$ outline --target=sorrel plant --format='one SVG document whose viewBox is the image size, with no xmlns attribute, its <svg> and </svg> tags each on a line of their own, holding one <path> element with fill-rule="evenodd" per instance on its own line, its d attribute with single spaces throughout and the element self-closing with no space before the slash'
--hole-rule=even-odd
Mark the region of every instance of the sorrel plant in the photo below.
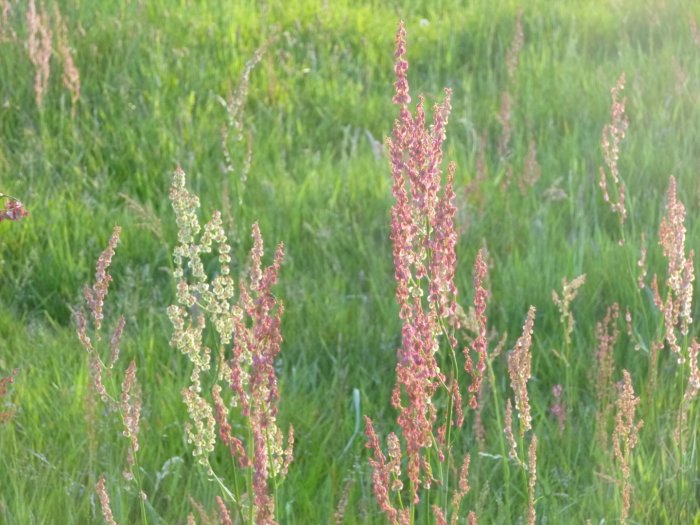
<svg viewBox="0 0 700 525">
<path fill-rule="evenodd" d="M 75 311 L 78 338 L 87 353 L 87 361 L 89 381 L 86 402 L 86 424 L 88 428 L 88 443 L 91 474 L 97 455 L 97 416 L 96 401 L 101 400 L 107 413 L 118 413 L 123 425 L 122 436 L 128 439 L 127 455 L 122 474 L 125 481 L 129 484 L 133 484 L 140 504 L 142 522 L 147 523 L 145 501 L 147 497 L 142 488 L 141 477 L 137 459 L 142 401 L 141 388 L 136 376 L 137 368 L 133 359 L 124 373 L 120 390 L 113 394 L 108 387 L 115 373 L 115 367 L 120 355 L 120 345 L 126 322 L 123 316 L 119 317 L 107 343 L 103 341 L 104 302 L 109 290 L 109 285 L 112 280 L 109 270 L 121 233 L 121 228 L 116 226 L 106 248 L 100 255 L 96 264 L 95 283 L 91 286 L 85 285 L 83 292 L 87 312 L 82 309 Z M 101 473 L 95 487 L 105 520 L 111 524 L 115 523 L 110 506 L 105 473 Z"/>
<path fill-rule="evenodd" d="M 285 446 L 282 432 L 277 423 L 279 394 L 274 366 L 282 340 L 279 324 L 284 306 L 272 293 L 284 254 L 283 245 L 277 246 L 271 266 L 262 267 L 263 240 L 257 223 L 252 228 L 253 243 L 247 277 L 239 279 L 237 298 L 230 268 L 231 252 L 218 210 L 202 228 L 198 218 L 199 198 L 187 190 L 185 173 L 179 167 L 173 176 L 170 194 L 178 228 L 178 245 L 174 250 L 175 272 L 178 304 L 167 308 L 173 327 L 171 345 L 187 356 L 192 365 L 191 384 L 181 392 L 191 420 L 185 427 L 188 442 L 194 446 L 193 455 L 208 475 L 217 481 L 227 502 L 221 501 L 220 506 L 232 505 L 238 520 L 251 524 L 275 524 L 275 496 L 292 460 L 293 430 L 290 426 Z M 217 427 L 220 441 L 230 452 L 233 467 L 226 474 L 216 473 L 210 459 L 216 443 Z M 206 271 L 207 255 L 216 253 L 218 268 L 216 275 L 210 278 Z M 242 434 L 233 430 L 232 418 L 244 429 Z M 207 342 L 213 337 L 217 343 L 214 353 Z M 213 333 L 206 330 L 207 326 L 213 326 Z"/>
<path fill-rule="evenodd" d="M 395 91 L 393 102 L 401 107 L 392 137 L 388 139 L 395 201 L 391 215 L 391 237 L 393 244 L 397 303 L 402 321 L 402 343 L 397 353 L 396 382 L 390 402 L 398 414 L 399 435 L 391 431 L 387 438 L 389 461 L 384 455 L 371 419 L 366 417 L 367 446 L 372 450 L 373 483 L 376 497 L 382 510 L 392 522 L 412 523 L 417 519 L 416 506 L 421 500 L 421 491 L 433 502 L 432 513 L 439 523 L 451 516 L 454 523 L 460 515 L 459 504 L 467 489 L 469 456 L 465 454 L 451 507 L 447 499 L 451 489 L 450 473 L 458 460 L 453 455 L 453 433 L 460 430 L 464 422 L 462 391 L 470 397 L 470 406 L 476 409 L 477 395 L 486 364 L 486 291 L 482 286 L 487 270 L 482 252 L 477 257 L 475 276 L 475 308 L 479 333 L 471 346 L 463 345 L 466 372 L 472 379 L 468 385 L 464 385 L 457 357 L 461 324 L 454 280 L 457 260 L 455 250 L 457 238 L 454 223 L 456 211 L 453 188 L 455 165 L 449 164 L 445 183 L 442 174 L 443 146 L 450 109 L 451 90 L 446 89 L 443 102 L 434 106 L 433 124 L 426 129 L 425 101 L 421 96 L 413 116 L 409 109 L 410 98 L 407 71 L 405 30 L 402 22 L 396 36 Z M 441 371 L 439 362 L 444 351 L 449 371 Z M 438 497 L 431 499 L 428 492 L 436 484 L 440 484 Z"/>
</svg>

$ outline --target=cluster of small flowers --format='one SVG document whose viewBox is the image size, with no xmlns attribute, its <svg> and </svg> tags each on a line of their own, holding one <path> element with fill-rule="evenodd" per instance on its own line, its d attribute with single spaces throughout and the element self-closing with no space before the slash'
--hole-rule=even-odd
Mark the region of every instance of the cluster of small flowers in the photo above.
<svg viewBox="0 0 700 525">
<path fill-rule="evenodd" d="M 270 267 L 262 268 L 263 240 L 257 223 L 252 226 L 252 244 L 248 283 L 240 282 L 238 300 L 234 300 L 234 283 L 230 273 L 230 249 L 219 212 L 214 213 L 211 220 L 201 227 L 198 218 L 199 198 L 187 190 L 184 172 L 179 167 L 173 176 L 170 198 L 176 216 L 179 243 L 174 252 L 178 305 L 169 306 L 168 313 L 174 328 L 170 344 L 189 357 L 193 365 L 191 385 L 183 390 L 182 394 L 192 422 L 186 425 L 187 441 L 194 445 L 193 454 L 210 474 L 214 474 L 208 458 L 215 446 L 218 423 L 220 440 L 227 446 L 242 468 L 252 468 L 252 496 L 256 523 L 274 523 L 274 500 L 268 485 L 271 478 L 278 480 L 285 477 L 293 455 L 293 430 L 291 426 L 284 446 L 283 434 L 276 424 L 279 396 L 274 365 L 282 340 L 280 325 L 283 305 L 272 293 L 284 254 L 283 245 L 279 244 Z M 211 350 L 203 343 L 203 333 L 209 317 L 220 341 L 218 374 L 211 392 L 211 404 L 204 396 L 201 376 L 211 369 Z M 230 405 L 239 407 L 252 436 L 248 451 L 240 438 L 233 435 L 228 406 L 222 395 L 223 390 L 219 382 L 224 382 L 231 392 Z M 205 271 L 202 256 L 214 252 L 218 254 L 219 272 L 211 281 Z M 223 355 L 229 347 L 231 356 Z"/>
<path fill-rule="evenodd" d="M 57 5 L 54 3 L 54 17 L 56 21 L 57 31 L 56 29 L 57 37 L 58 52 L 62 62 L 62 80 L 64 85 L 71 95 L 71 100 L 74 109 L 80 98 L 81 90 L 80 76 L 73 57 L 73 51 L 70 46 L 68 40 L 68 29 L 61 15 Z"/>
<path fill-rule="evenodd" d="M 552 291 L 552 300 L 558 308 L 561 315 L 560 319 L 565 328 L 565 340 L 567 345 L 571 345 L 571 337 L 575 322 L 570 309 L 570 305 L 577 295 L 579 288 L 585 283 L 586 277 L 586 273 L 575 278 L 570 282 L 567 281 L 566 277 L 562 278 L 562 294 L 561 299 L 555 290 Z"/>
<path fill-rule="evenodd" d="M 95 487 L 100 503 L 105 522 L 109 525 L 117 525 L 112 512 L 110 499 L 106 489 L 106 483 L 104 474 L 101 474 Z"/>
<path fill-rule="evenodd" d="M 96 267 L 95 282 L 92 287 L 85 285 L 83 291 L 84 297 L 89 310 L 92 314 L 94 320 L 95 330 L 99 331 L 104 317 L 103 310 L 104 300 L 108 292 L 109 284 L 112 280 L 111 276 L 108 272 L 117 245 L 121 234 L 121 228 L 117 226 L 114 229 L 109 241 L 108 246 L 100 255 Z"/>
<path fill-rule="evenodd" d="M 50 61 L 52 53 L 52 34 L 49 22 L 48 16 L 42 4 L 40 4 L 40 11 L 37 12 L 36 5 L 34 0 L 29 0 L 27 14 L 28 39 L 27 44 L 30 59 L 36 70 L 34 87 L 36 103 L 38 107 L 42 106 L 44 94 L 47 88 L 50 75 Z"/>
<path fill-rule="evenodd" d="M 528 448 L 528 501 L 527 524 L 530 525 L 536 525 L 535 491 L 537 478 L 537 435 L 533 435 Z"/>
<path fill-rule="evenodd" d="M 560 435 L 564 433 L 566 426 L 566 406 L 563 400 L 563 386 L 560 384 L 555 384 L 552 389 L 552 394 L 554 401 L 550 407 L 550 411 L 557 421 Z"/>
<path fill-rule="evenodd" d="M 115 251 L 120 239 L 121 227 L 115 226 L 107 247 L 100 255 L 96 265 L 95 282 L 92 287 L 85 285 L 83 293 L 87 308 L 91 315 L 91 322 L 95 343 L 88 333 L 88 318 L 82 310 L 75 311 L 75 318 L 78 338 L 88 353 L 89 391 L 91 396 L 98 394 L 109 410 L 119 412 L 122 418 L 124 427 L 122 433 L 129 441 L 126 462 L 123 475 L 127 481 L 134 481 L 136 467 L 136 454 L 139 449 L 138 438 L 142 404 L 141 388 L 136 377 L 137 368 L 135 361 L 131 361 L 125 373 L 121 386 L 121 392 L 117 399 L 109 394 L 103 380 L 104 373 L 111 374 L 120 353 L 120 344 L 126 322 L 123 316 L 119 318 L 109 340 L 109 357 L 106 361 L 102 359 L 97 343 L 101 340 L 102 323 L 104 319 L 104 301 L 108 293 L 109 285 L 112 280 L 109 270 Z M 115 523 L 110 506 L 104 474 L 102 474 L 96 486 L 104 517 L 107 523 Z M 88 409 L 92 410 L 94 397 L 88 399 Z M 94 413 L 87 413 L 88 419 L 94 420 Z"/>
<path fill-rule="evenodd" d="M 623 370 L 623 381 L 618 385 L 619 393 L 616 405 L 616 411 L 615 426 L 613 434 L 613 447 L 614 457 L 622 473 L 622 506 L 620 522 L 626 525 L 630 503 L 630 480 L 631 472 L 630 468 L 631 460 L 630 455 L 638 440 L 638 433 L 643 425 L 643 421 L 635 421 L 635 410 L 640 401 L 635 395 L 630 374 L 627 370 Z"/>
<path fill-rule="evenodd" d="M 533 305 L 529 309 L 526 320 L 523 326 L 523 332 L 521 336 L 517 341 L 515 347 L 508 357 L 508 367 L 511 383 L 515 396 L 515 404 L 520 422 L 520 435 L 523 436 L 527 431 L 531 429 L 531 419 L 529 399 L 527 388 L 527 384 L 531 375 L 531 355 L 530 348 L 532 344 L 532 339 L 536 310 Z"/>
<path fill-rule="evenodd" d="M 87 308 L 91 315 L 93 328 L 96 340 L 100 342 L 102 323 L 104 316 L 103 311 L 104 301 L 108 293 L 109 285 L 112 279 L 109 270 L 114 253 L 120 239 L 121 227 L 115 226 L 107 247 L 100 255 L 96 265 L 95 282 L 92 287 L 84 286 L 83 293 Z M 81 310 L 77 310 L 75 314 L 76 325 L 78 338 L 88 353 L 90 361 L 91 377 L 91 383 L 106 403 L 111 403 L 102 381 L 102 374 L 104 370 L 112 369 L 119 356 L 119 346 L 125 325 L 124 316 L 120 317 L 110 338 L 110 355 L 107 365 L 103 362 L 88 333 L 86 314 Z"/>
<path fill-rule="evenodd" d="M 509 445 L 509 458 L 517 463 L 522 467 L 524 465 L 519 458 L 517 441 L 513 432 L 513 425 L 512 402 L 510 398 L 506 398 L 506 404 L 504 420 L 504 435 Z"/>
<path fill-rule="evenodd" d="M 124 423 L 124 429 L 123 434 L 129 441 L 129 446 L 127 452 L 127 465 L 123 472 L 124 477 L 127 481 L 131 481 L 135 478 L 133 473 L 136 463 L 136 454 L 139 448 L 138 436 L 142 403 L 141 396 L 141 389 L 136 376 L 136 364 L 133 359 L 129 364 L 122 383 L 120 401 L 120 411 L 122 415 Z"/>
<path fill-rule="evenodd" d="M 17 221 L 29 215 L 29 213 L 24 207 L 22 202 L 16 199 L 8 197 L 8 200 L 6 201 L 4 210 L 0 210 L 0 222 L 5 220 Z M 0 194 L 0 197 L 7 197 L 7 196 Z"/>
<path fill-rule="evenodd" d="M 519 64 L 520 56 L 524 42 L 524 34 L 522 22 L 523 12 L 521 9 L 517 15 L 514 35 L 507 53 L 506 58 L 507 70 L 509 81 L 513 82 Z"/>
<path fill-rule="evenodd" d="M 538 162 L 537 157 L 537 142 L 532 138 L 529 143 L 527 154 L 524 161 L 524 166 L 522 178 L 518 181 L 518 185 L 523 195 L 527 193 L 528 188 L 533 186 L 539 179 L 541 175 L 541 167 Z"/>
<path fill-rule="evenodd" d="M 443 338 L 453 354 L 458 344 L 455 333 L 462 328 L 463 314 L 457 305 L 457 290 L 454 279 L 457 261 L 455 248 L 457 240 L 455 224 L 454 164 L 449 164 L 445 184 L 442 175 L 443 146 L 450 109 L 451 90 L 445 89 L 445 99 L 434 107 L 432 126 L 427 127 L 423 96 L 419 97 L 414 116 L 407 106 L 411 101 L 407 72 L 405 27 L 401 22 L 397 33 L 394 71 L 396 76 L 394 102 L 401 107 L 391 138 L 387 140 L 390 155 L 395 203 L 391 212 L 391 236 L 395 266 L 396 296 L 402 322 L 402 343 L 397 352 L 396 381 L 391 400 L 396 410 L 401 439 L 393 431 L 387 438 L 388 458 L 384 455 L 370 419 L 366 418 L 367 447 L 373 451 L 372 465 L 374 490 L 379 505 L 391 522 L 408 523 L 413 519 L 410 508 L 402 506 L 400 493 L 403 489 L 402 466 L 406 469 L 411 507 L 419 502 L 420 488 L 429 489 L 435 481 L 425 449 L 435 447 L 438 461 L 444 461 L 451 444 L 447 442 L 448 428 L 463 424 L 462 399 L 457 378 L 447 378 L 438 365 L 436 356 Z M 475 268 L 475 337 L 471 346 L 465 345 L 466 371 L 472 376 L 470 404 L 475 407 L 486 360 L 486 305 L 488 294 L 483 285 L 487 271 L 484 253 L 479 252 Z M 443 425 L 436 429 L 438 410 L 433 398 L 440 386 L 444 388 L 451 408 Z M 435 508 L 436 521 L 444 520 L 446 509 Z M 399 509 L 392 504 L 392 493 L 398 493 Z M 453 520 L 459 510 L 452 508 Z M 452 503 L 461 501 L 461 496 Z"/>
<path fill-rule="evenodd" d="M 674 436 L 676 443 L 680 443 L 682 435 L 686 429 L 687 418 L 691 403 L 697 397 L 700 392 L 700 370 L 698 366 L 698 353 L 700 350 L 700 344 L 695 338 L 691 344 L 688 351 L 688 358 L 689 372 L 688 382 L 681 407 L 679 411 L 677 424 Z"/>
<path fill-rule="evenodd" d="M 679 328 L 681 335 L 686 336 L 689 332 L 689 326 L 692 322 L 692 302 L 694 275 L 694 249 L 686 257 L 685 244 L 686 229 L 684 225 L 685 219 L 685 208 L 682 202 L 677 199 L 675 178 L 671 176 L 667 195 L 666 214 L 662 219 L 659 229 L 659 243 L 668 262 L 667 279 L 666 277 L 667 293 L 666 301 L 662 301 L 658 293 L 658 285 L 655 289 L 655 301 L 664 314 L 665 326 L 665 338 L 670 348 L 677 356 L 679 364 L 684 362 L 685 358 L 682 354 L 675 330 Z"/>
<path fill-rule="evenodd" d="M 527 384 L 531 376 L 531 350 L 536 310 L 534 306 L 530 306 L 523 328 L 522 334 L 518 339 L 514 348 L 508 357 L 508 366 L 511 385 L 514 392 L 515 406 L 518 413 L 519 425 L 519 433 L 521 440 L 532 427 L 531 420 L 531 410 L 527 388 Z M 518 446 L 513 431 L 512 403 L 509 397 L 506 404 L 504 427 L 504 434 L 510 446 L 509 457 L 528 473 L 528 502 L 527 521 L 528 525 L 534 525 L 536 521 L 535 501 L 537 436 L 533 434 L 531 438 L 527 453 L 527 463 L 523 460 L 518 452 Z"/>
<path fill-rule="evenodd" d="M 29 0 L 26 18 L 28 30 L 27 46 L 29 57 L 35 68 L 35 82 L 34 87 L 36 103 L 38 107 L 42 106 L 45 93 L 47 89 L 50 76 L 50 63 L 53 51 L 53 33 L 48 15 L 43 5 L 40 1 L 38 12 L 35 0 Z M 80 81 L 79 72 L 75 64 L 72 52 L 67 39 L 68 32 L 66 26 L 61 17 L 58 7 L 54 5 L 54 16 L 56 20 L 58 40 L 58 54 L 62 61 L 63 73 L 63 83 L 71 94 L 71 100 L 75 106 L 80 97 Z"/>
<path fill-rule="evenodd" d="M 484 372 L 486 367 L 487 349 L 487 321 L 486 312 L 489 295 L 489 291 L 485 288 L 485 281 L 488 275 L 488 267 L 486 261 L 486 252 L 483 248 L 478 251 L 474 266 L 474 274 L 473 278 L 474 288 L 474 319 L 476 323 L 476 337 L 472 343 L 472 349 L 478 360 L 475 365 L 467 349 L 464 349 L 465 359 L 465 371 L 472 376 L 472 382 L 467 390 L 472 394 L 469 403 L 471 408 L 475 410 L 478 408 L 478 396 L 480 392 Z"/>
<path fill-rule="evenodd" d="M 208 512 L 204 505 L 190 496 L 188 496 L 189 502 L 196 509 L 200 525 L 232 525 L 234 522 L 223 498 L 217 495 L 215 499 L 216 501 L 216 508 Z M 198 525 L 194 513 L 190 512 L 187 517 L 187 525 Z"/>
<path fill-rule="evenodd" d="M 399 511 L 391 503 L 390 491 L 400 491 L 403 487 L 401 480 L 401 451 L 396 449 L 399 440 L 394 433 L 390 433 L 387 439 L 388 443 L 393 445 L 389 447 L 390 459 L 388 463 L 380 444 L 379 439 L 374 429 L 371 419 L 365 415 L 365 431 L 368 441 L 366 447 L 373 452 L 373 456 L 369 460 L 372 471 L 372 480 L 375 497 L 381 509 L 386 515 L 390 523 L 410 523 L 410 518 L 405 508 L 401 514 L 401 519 L 399 519 Z"/>
<path fill-rule="evenodd" d="M 0 42 L 7 41 L 12 41 L 16 38 L 16 34 L 10 24 L 11 5 L 10 0 L 0 0 Z"/>
<path fill-rule="evenodd" d="M 613 386 L 612 379 L 615 368 L 613 352 L 620 333 L 618 323 L 620 312 L 618 302 L 607 308 L 604 319 L 596 324 L 596 337 L 598 342 L 596 354 L 596 375 L 593 379 L 597 402 L 596 419 L 596 433 L 597 441 L 602 450 L 608 450 L 608 418 L 612 408 L 612 400 Z"/>
<path fill-rule="evenodd" d="M 14 369 L 9 376 L 0 377 L 0 400 L 6 396 L 8 392 L 10 386 L 14 381 L 15 377 L 18 372 L 18 369 Z M 0 424 L 6 422 L 10 420 L 14 414 L 14 410 L 7 410 L 3 409 L 0 413 Z"/>
<path fill-rule="evenodd" d="M 236 144 L 245 141 L 245 156 L 239 171 L 239 178 L 241 185 L 239 189 L 239 205 L 242 204 L 242 194 L 246 184 L 252 158 L 252 138 L 250 132 L 245 128 L 243 119 L 244 115 L 243 111 L 248 92 L 251 72 L 261 61 L 273 39 L 269 39 L 256 49 L 252 56 L 246 63 L 235 91 L 230 91 L 226 99 L 219 99 L 227 114 L 227 123 L 221 127 L 221 142 L 224 158 L 224 172 L 231 173 L 235 171 L 234 163 L 230 148 L 231 137 Z"/>
<path fill-rule="evenodd" d="M 608 171 L 601 167 L 599 184 L 601 188 L 605 202 L 610 204 L 612 211 L 619 216 L 620 224 L 624 223 L 627 213 L 625 206 L 625 186 L 620 178 L 618 164 L 620 145 L 625 136 L 629 123 L 625 111 L 626 98 L 620 99 L 620 95 L 625 85 L 625 76 L 623 72 L 616 84 L 611 90 L 612 101 L 610 114 L 611 122 L 605 125 L 602 132 L 602 146 L 604 154 L 604 158 Z M 608 175 L 617 191 L 617 203 L 613 200 L 608 191 Z"/>
<path fill-rule="evenodd" d="M 407 468 L 412 490 L 411 498 L 416 503 L 421 483 L 430 486 L 432 479 L 429 465 L 423 458 L 422 450 L 432 444 L 433 427 L 437 417 L 436 409 L 431 400 L 439 384 L 446 382 L 434 356 L 439 349 L 440 319 L 453 319 L 457 291 L 453 280 L 456 267 L 454 217 L 456 212 L 452 187 L 454 165 L 449 168 L 447 185 L 440 196 L 442 149 L 450 106 L 450 91 L 446 89 L 444 103 L 435 106 L 432 127 L 426 130 L 423 98 L 419 97 L 415 118 L 410 114 L 407 104 L 410 100 L 405 54 L 405 30 L 402 23 L 397 32 L 395 102 L 401 106 L 399 119 L 395 123 L 393 137 L 388 140 L 393 178 L 393 192 L 396 201 L 391 213 L 391 237 L 394 248 L 395 276 L 397 287 L 396 296 L 403 322 L 401 347 L 398 352 L 396 370 L 397 380 L 392 396 L 392 404 L 399 411 L 398 420 L 406 446 L 408 461 Z"/>
<path fill-rule="evenodd" d="M 484 451 L 486 446 L 486 431 L 482 417 L 482 411 L 484 407 L 484 403 L 487 393 L 488 383 L 480 380 L 480 386 L 477 395 L 477 405 L 474 413 L 473 430 L 474 436 L 480 451 Z M 506 345 L 507 337 L 507 331 L 501 334 L 500 339 L 491 352 L 487 354 L 488 361 L 492 362 L 498 358 L 501 354 Z"/>
</svg>

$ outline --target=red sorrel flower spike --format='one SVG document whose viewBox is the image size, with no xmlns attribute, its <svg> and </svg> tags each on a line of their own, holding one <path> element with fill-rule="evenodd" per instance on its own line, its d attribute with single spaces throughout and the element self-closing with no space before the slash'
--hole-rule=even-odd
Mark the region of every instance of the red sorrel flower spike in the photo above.
<svg viewBox="0 0 700 525">
<path fill-rule="evenodd" d="M 396 45 L 395 56 L 396 60 L 394 69 L 396 77 L 395 87 L 396 93 L 392 100 L 393 104 L 406 105 L 411 102 L 407 77 L 408 63 L 405 59 L 406 47 L 406 33 L 403 21 L 401 21 L 396 36 Z"/>
</svg>

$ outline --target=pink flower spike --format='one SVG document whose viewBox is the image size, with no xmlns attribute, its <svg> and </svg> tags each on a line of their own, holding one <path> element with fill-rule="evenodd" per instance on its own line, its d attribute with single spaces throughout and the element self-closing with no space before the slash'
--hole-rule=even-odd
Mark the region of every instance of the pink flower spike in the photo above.
<svg viewBox="0 0 700 525">
<path fill-rule="evenodd" d="M 396 48 L 395 55 L 396 61 L 394 69 L 396 77 L 395 87 L 396 93 L 392 100 L 393 104 L 406 105 L 411 102 L 407 77 L 408 63 L 405 59 L 406 47 L 406 33 L 403 21 L 401 21 L 396 36 Z"/>
</svg>

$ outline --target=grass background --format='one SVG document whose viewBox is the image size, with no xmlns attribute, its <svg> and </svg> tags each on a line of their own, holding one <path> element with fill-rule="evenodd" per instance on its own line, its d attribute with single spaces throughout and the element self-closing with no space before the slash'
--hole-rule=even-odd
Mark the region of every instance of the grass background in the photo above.
<svg viewBox="0 0 700 525">
<path fill-rule="evenodd" d="M 392 429 L 389 400 L 401 330 L 395 300 L 388 214 L 392 204 L 388 160 L 375 149 L 393 127 L 393 40 L 399 18 L 407 22 L 411 91 L 435 102 L 446 85 L 454 90 L 445 157 L 456 162 L 460 230 L 458 284 L 464 306 L 471 300 L 471 268 L 478 247 L 487 245 L 492 259 L 489 325 L 508 334 L 511 348 L 530 304 L 538 306 L 530 392 L 540 446 L 537 507 L 540 523 L 613 522 L 619 514 L 619 497 L 607 461 L 593 445 L 594 390 L 588 378 L 595 352 L 595 325 L 613 300 L 633 310 L 640 353 L 624 335 L 616 350 L 616 364 L 632 371 L 645 425 L 633 456 L 633 523 L 700 523 L 696 409 L 690 414 L 691 442 L 683 455 L 669 441 L 687 376 L 663 351 L 658 389 L 645 398 L 648 349 L 662 322 L 647 292 L 635 289 L 640 234 L 648 237 L 650 271 L 665 274 L 657 236 L 669 174 L 675 175 L 688 213 L 688 246 L 700 250 L 697 221 L 700 148 L 700 47 L 693 42 L 688 17 L 700 20 L 700 9 L 682 1 L 590 0 L 578 3 L 549 1 L 317 2 L 107 1 L 58 3 L 68 26 L 83 91 L 74 115 L 54 56 L 52 77 L 42 110 L 34 103 L 33 69 L 26 52 L 25 2 L 11 2 L 11 25 L 18 38 L 0 41 L 0 190 L 20 197 L 32 214 L 19 224 L 0 223 L 0 376 L 20 368 L 9 400 L 17 415 L 0 429 L 0 523 L 88 523 L 101 521 L 91 489 L 98 472 L 107 472 L 116 519 L 123 524 L 139 520 L 137 499 L 118 484 L 125 447 L 117 424 L 105 414 L 97 462 L 86 461 L 86 361 L 70 317 L 115 224 L 123 226 L 106 317 L 127 316 L 123 363 L 136 358 L 144 394 L 140 460 L 153 523 L 179 523 L 192 509 L 186 494 L 210 505 L 217 490 L 192 460 L 182 426 L 187 417 L 179 392 L 189 378 L 188 361 L 168 346 L 170 327 L 164 310 L 174 299 L 171 254 L 176 232 L 167 193 L 171 173 L 179 163 L 202 200 L 204 216 L 223 208 L 240 271 L 250 247 L 249 224 L 258 220 L 268 247 L 284 240 L 288 252 L 276 293 L 284 302 L 280 420 L 296 427 L 295 461 L 277 501 L 283 523 L 329 523 L 345 489 L 350 490 L 346 523 L 382 522 L 372 494 L 362 431 L 356 436 L 353 388 L 360 391 L 361 413 L 373 416 L 383 434 Z M 531 137 L 537 140 L 542 177 L 528 193 L 499 189 L 503 173 L 496 151 L 500 96 L 507 83 L 505 61 L 518 10 L 522 8 L 525 43 L 515 81 L 513 164 L 521 167 Z M 620 230 L 597 188 L 601 130 L 609 118 L 610 88 L 624 70 L 630 127 L 621 151 L 620 170 L 628 188 L 629 218 L 624 228 L 625 246 L 619 247 Z M 218 99 L 236 87 L 242 68 L 257 47 L 274 34 L 278 38 L 252 73 L 244 123 L 252 135 L 253 163 L 243 192 L 237 174 L 224 174 L 220 130 L 227 117 Z M 473 455 L 472 489 L 464 505 L 477 510 L 481 523 L 516 523 L 526 511 L 526 485 L 497 459 Z M 589 278 L 573 306 L 577 322 L 569 371 L 553 354 L 564 342 L 551 290 L 582 272 Z M 488 453 L 501 454 L 502 438 L 494 419 L 506 391 L 505 361 L 495 362 L 496 395 L 485 408 Z M 565 378 L 570 413 L 567 432 L 560 437 L 548 409 L 551 387 Z M 465 190 L 476 175 L 477 136 L 486 135 L 488 179 L 475 194 Z M 550 187 L 565 191 L 562 201 L 545 198 Z M 473 447 L 469 420 L 462 446 Z M 231 468 L 221 451 L 221 470 Z M 169 474 L 158 481 L 171 457 Z"/>
</svg>

